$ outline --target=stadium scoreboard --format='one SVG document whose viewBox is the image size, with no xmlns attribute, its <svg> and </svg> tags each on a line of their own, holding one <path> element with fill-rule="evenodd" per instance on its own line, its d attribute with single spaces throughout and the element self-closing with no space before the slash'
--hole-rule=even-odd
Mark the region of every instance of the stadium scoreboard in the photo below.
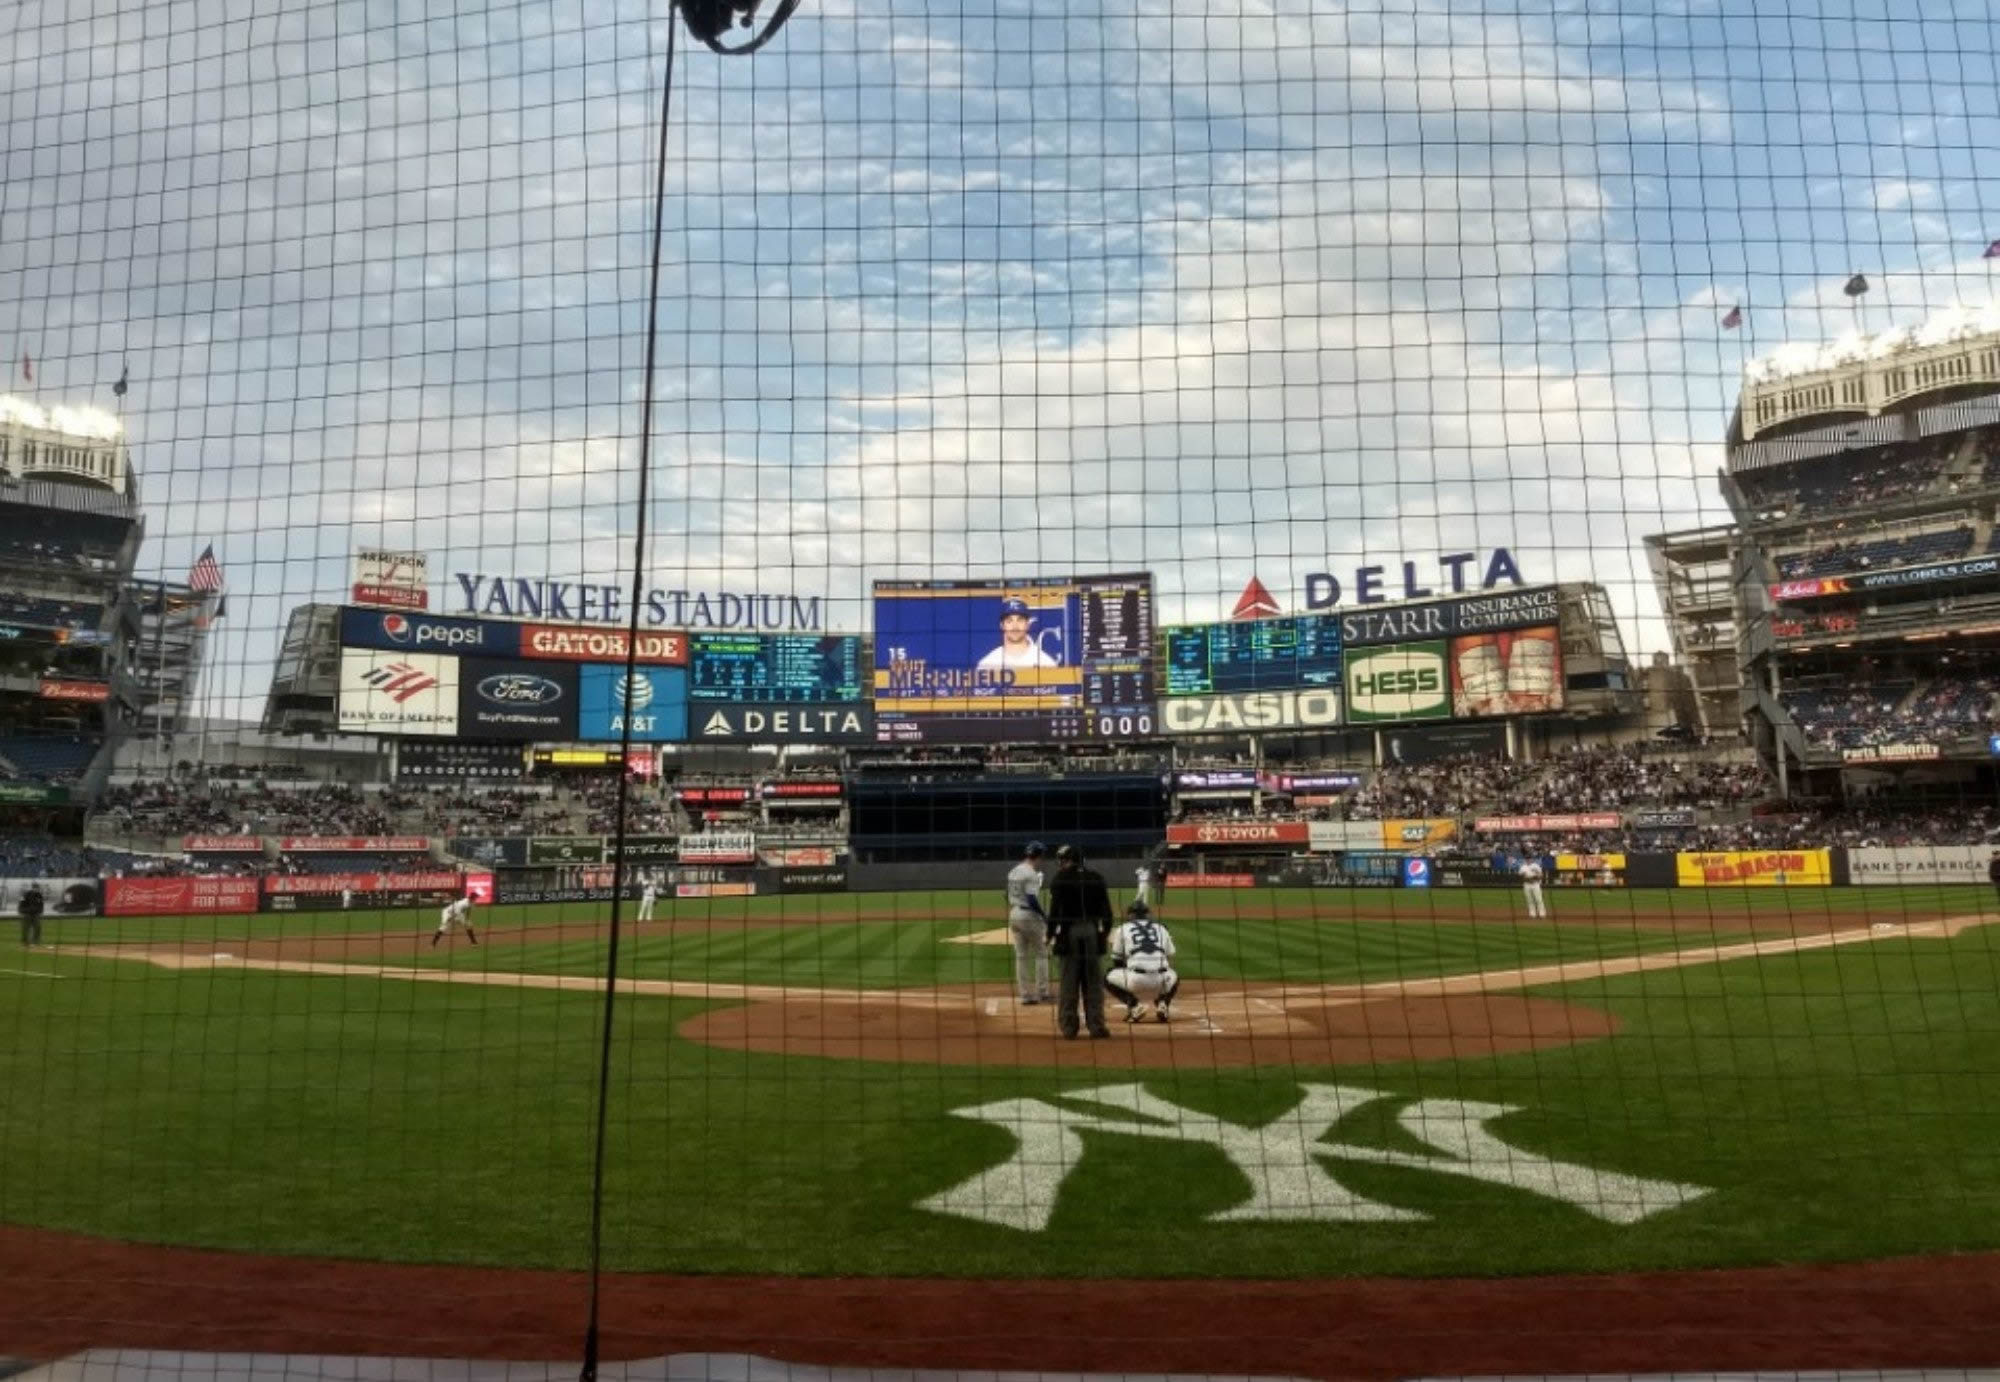
<svg viewBox="0 0 2000 1382">
<path fill-rule="evenodd" d="M 1171 627 L 1166 630 L 1166 692 L 1168 696 L 1221 695 L 1258 691 L 1316 688 L 1341 689 L 1343 670 L 1343 645 L 1339 615 L 1330 613 L 1235 622 Z"/>
<path fill-rule="evenodd" d="M 1156 729 L 1152 576 L 1140 573 L 1073 577 L 916 583 L 876 582 L 874 589 L 875 632 L 873 681 L 877 742 L 1041 742 L 1152 736 Z"/>
<path fill-rule="evenodd" d="M 861 639 L 853 635 L 768 634 L 694 632 L 689 635 L 689 696 L 692 701 L 749 704 L 816 704 L 860 702 L 868 696 L 861 665 Z"/>
</svg>

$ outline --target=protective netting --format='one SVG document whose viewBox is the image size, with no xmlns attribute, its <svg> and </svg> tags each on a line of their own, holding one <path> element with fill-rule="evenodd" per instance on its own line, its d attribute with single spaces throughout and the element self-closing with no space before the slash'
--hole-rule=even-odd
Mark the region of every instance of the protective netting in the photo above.
<svg viewBox="0 0 2000 1382">
<path fill-rule="evenodd" d="M 0 1264 L 0 1353 L 47 1358 L 88 1345 L 527 1358 L 756 1349 L 802 1363 L 1338 1376 L 1991 1362 L 2000 1278 L 2000 985 L 1989 928 L 2000 878 L 2000 327 L 1996 25 L 1987 7 L 1237 6 L 774 8 L 0 0 L 0 897 L 23 947 L 0 955 Z"/>
</svg>

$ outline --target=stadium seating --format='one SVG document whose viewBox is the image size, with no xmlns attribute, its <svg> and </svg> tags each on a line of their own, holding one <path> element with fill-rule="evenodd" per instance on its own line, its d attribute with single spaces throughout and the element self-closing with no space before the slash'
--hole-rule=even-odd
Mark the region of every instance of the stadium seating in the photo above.
<svg viewBox="0 0 2000 1382">
<path fill-rule="evenodd" d="M 1900 443 L 1824 460 L 1774 468 L 1740 477 L 1738 483 L 1754 512 L 1773 515 L 1831 514 L 1919 497 L 1929 493 L 1950 494 L 1955 486 L 1945 475 L 1945 467 L 1961 441 L 1955 435 L 1916 447 Z"/>
<path fill-rule="evenodd" d="M 428 853 L 331 852 L 327 853 L 293 853 L 282 855 L 277 871 L 295 874 L 324 874 L 386 872 L 413 872 L 437 867 L 436 862 Z"/>
<path fill-rule="evenodd" d="M 0 592 L 0 622 L 12 621 L 42 627 L 63 627 L 95 630 L 102 624 L 104 605 L 82 601 L 67 601 Z"/>
<path fill-rule="evenodd" d="M 1786 690 L 1779 697 L 1810 743 L 1819 747 L 1833 749 L 1859 747 L 1897 722 L 1896 708 L 1912 689 L 1912 682 L 1880 682 L 1863 688 L 1846 685 Z"/>
<path fill-rule="evenodd" d="M 1967 525 L 1913 536 L 1861 542 L 1841 542 L 1807 552 L 1782 556 L 1777 561 L 1778 572 L 1784 580 L 1796 580 L 1868 569 L 1886 569 L 1953 559 L 1967 554 L 1973 543 L 1976 531 Z"/>
<path fill-rule="evenodd" d="M 24 780 L 49 785 L 64 785 L 76 782 L 88 769 L 100 746 L 97 740 L 79 737 L 44 737 L 16 735 L 0 738 L 0 779 Z"/>
</svg>

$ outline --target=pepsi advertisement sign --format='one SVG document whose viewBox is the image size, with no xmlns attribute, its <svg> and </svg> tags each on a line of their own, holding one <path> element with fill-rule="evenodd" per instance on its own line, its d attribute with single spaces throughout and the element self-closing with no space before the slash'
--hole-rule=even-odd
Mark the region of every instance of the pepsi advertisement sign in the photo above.
<svg viewBox="0 0 2000 1382">
<path fill-rule="evenodd" d="M 1407 888 L 1428 888 L 1432 886 L 1433 876 L 1431 859 L 1422 857 L 1408 857 L 1403 860 L 1402 869 L 1402 885 Z"/>
<path fill-rule="evenodd" d="M 577 737 L 578 694 L 577 667 L 563 664 L 490 659 L 464 659 L 459 672 L 459 734 L 472 739 L 571 740 Z"/>
<path fill-rule="evenodd" d="M 688 727 L 688 670 L 684 667 L 640 666 L 628 672 L 623 665 L 584 664 L 579 667 L 578 726 L 577 738 L 584 741 L 619 742 L 628 731 L 633 742 L 668 742 L 685 740 Z"/>
<path fill-rule="evenodd" d="M 515 656 L 519 651 L 519 626 L 499 622 L 434 616 L 421 613 L 350 608 L 341 611 L 340 641 L 343 646 L 391 651 L 428 652 L 475 656 Z"/>
</svg>

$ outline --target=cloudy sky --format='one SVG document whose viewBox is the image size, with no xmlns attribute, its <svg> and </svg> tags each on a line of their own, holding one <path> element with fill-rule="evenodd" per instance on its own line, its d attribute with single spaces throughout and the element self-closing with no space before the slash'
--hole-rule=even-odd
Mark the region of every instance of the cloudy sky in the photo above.
<svg viewBox="0 0 2000 1382">
<path fill-rule="evenodd" d="M 834 627 L 864 627 L 870 579 L 1151 569 L 1168 619 L 1223 617 L 1252 572 L 1295 608 L 1307 573 L 1510 546 L 1529 578 L 1598 579 L 1611 589 L 1636 647 L 1662 642 L 1639 538 L 1724 517 L 1712 480 L 1743 354 L 1852 329 L 1843 280 L 1867 272 L 1871 330 L 1997 294 L 1985 247 L 2000 231 L 1998 30 L 1985 0 L 1934 0 L 1917 20 L 1900 0 L 1792 0 L 1784 6 L 1116 0 L 1073 7 L 807 1 L 777 42 L 750 60 L 682 48 L 675 66 L 650 507 L 652 585 L 825 595 Z M 224 696 L 259 700 L 286 609 L 339 595 L 356 545 L 425 548 L 433 569 L 616 578 L 633 552 L 651 201 L 667 11 L 627 0 L 515 5 L 443 0 L 0 0 L 0 342 L 18 391 L 45 403 L 113 403 L 108 386 L 130 365 L 124 408 L 150 514 L 145 572 L 176 577 L 213 541 L 230 581 Z M 1747 331 L 1717 326 L 1742 301 Z"/>
</svg>

